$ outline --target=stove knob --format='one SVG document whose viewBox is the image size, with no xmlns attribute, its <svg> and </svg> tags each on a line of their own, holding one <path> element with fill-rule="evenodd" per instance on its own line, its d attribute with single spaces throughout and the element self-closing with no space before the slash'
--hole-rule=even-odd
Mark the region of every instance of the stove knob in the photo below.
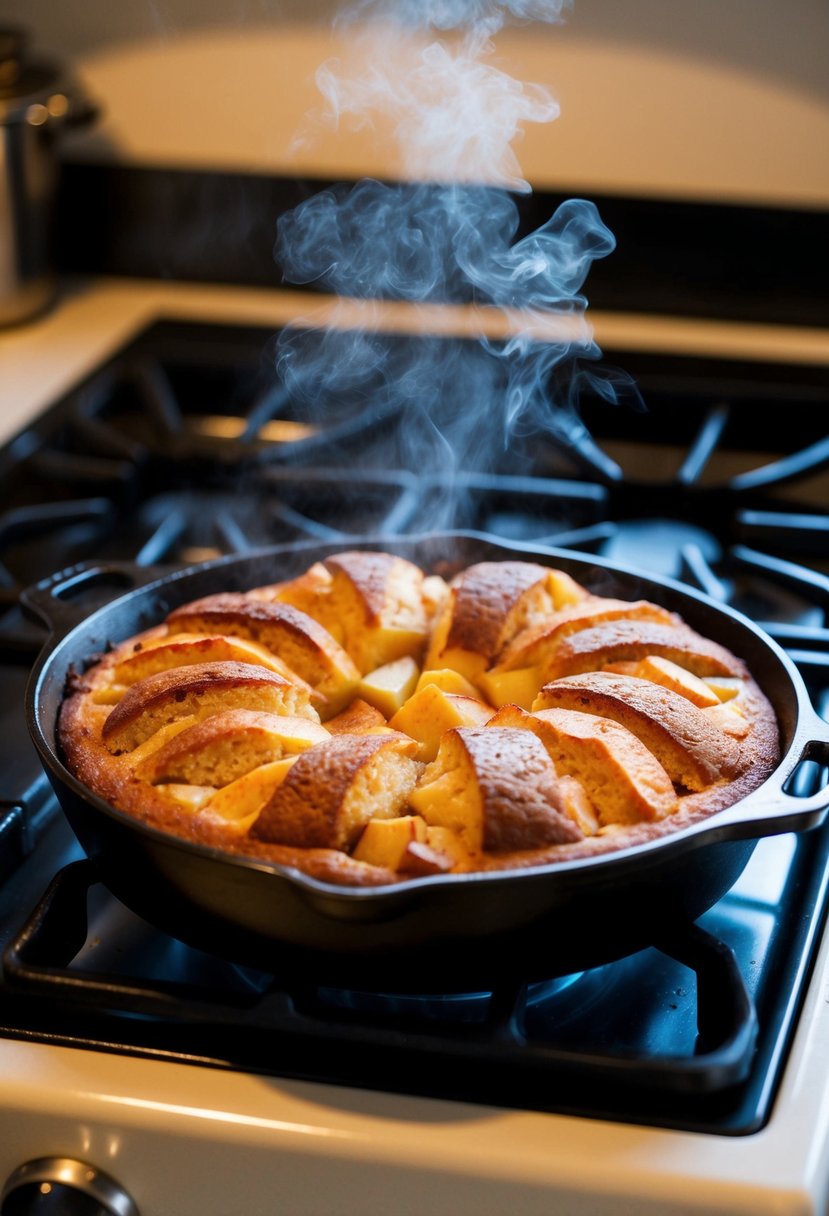
<svg viewBox="0 0 829 1216">
<path fill-rule="evenodd" d="M 0 1216 L 139 1216 L 137 1207 L 128 1194 L 110 1177 L 91 1165 L 69 1158 L 50 1157 L 31 1161 L 18 1168 L 7 1181 L 0 1197 Z"/>
</svg>

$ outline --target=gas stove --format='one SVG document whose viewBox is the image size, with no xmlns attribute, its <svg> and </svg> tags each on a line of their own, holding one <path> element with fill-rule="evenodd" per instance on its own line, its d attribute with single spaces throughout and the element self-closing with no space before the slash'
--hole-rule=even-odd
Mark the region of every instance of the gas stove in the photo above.
<svg viewBox="0 0 829 1216">
<path fill-rule="evenodd" d="M 821 993 L 829 856 L 829 828 L 762 840 L 733 889 L 696 924 L 655 937 L 649 948 L 602 967 L 527 983 L 513 977 L 491 991 L 409 993 L 320 982 L 311 968 L 263 973 L 193 949 L 144 923 L 109 894 L 62 819 L 26 733 L 22 707 L 28 671 L 46 636 L 21 602 L 21 591 L 59 570 L 89 561 L 172 567 L 296 540 L 339 540 L 455 527 L 593 554 L 685 582 L 755 619 L 795 659 L 819 712 L 828 717 L 829 447 L 824 426 L 829 377 L 823 365 L 604 349 L 603 364 L 623 367 L 637 389 L 611 403 L 590 390 L 549 428 L 511 443 L 499 457 L 442 470 L 421 466 L 380 381 L 357 396 L 333 390 L 321 409 L 296 399 L 274 375 L 275 334 L 268 326 L 161 318 L 146 326 L 0 450 L 0 661 L 3 671 L 0 890 L 0 1054 L 11 1065 L 0 1111 L 27 1110 L 2 1157 L 3 1178 L 29 1158 L 70 1157 L 117 1176 L 144 1212 L 213 1212 L 267 1209 L 282 1169 L 295 1211 L 380 1211 L 416 1176 L 419 1187 L 398 1211 L 494 1210 L 502 1193 L 516 1210 L 619 1211 L 644 1144 L 668 1154 L 636 1188 L 637 1211 L 822 1211 L 829 1195 L 822 1062 L 804 1053 L 827 1019 Z M 792 1137 L 792 1090 L 813 1071 L 815 1128 L 800 1160 L 773 1161 L 761 1147 Z M 34 1112 L 12 1079 L 32 1068 L 36 1093 L 48 1093 L 50 1063 L 76 1077 L 62 1110 Z M 190 1197 L 165 1198 L 138 1162 L 166 1136 L 163 1173 Z M 807 796 L 827 784 L 820 756 L 799 765 L 791 792 Z M 406 364 L 414 335 L 387 333 L 387 360 Z M 201 1143 L 199 1172 L 172 1159 L 179 1147 Z M 18 1178 L 20 1192 L 54 1182 L 45 1168 Z M 94 583 L 84 593 L 90 611 L 114 591 Z M 604 1151 L 608 1174 L 599 1182 L 584 1166 Z M 315 1183 L 298 1181 L 308 1153 L 320 1172 Z M 223 1182 L 213 1176 L 246 1161 L 250 1171 Z"/>
</svg>

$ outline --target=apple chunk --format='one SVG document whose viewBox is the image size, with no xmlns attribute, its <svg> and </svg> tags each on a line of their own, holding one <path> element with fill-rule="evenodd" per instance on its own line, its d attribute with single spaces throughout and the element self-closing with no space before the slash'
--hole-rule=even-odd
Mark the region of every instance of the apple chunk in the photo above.
<svg viewBox="0 0 829 1216">
<path fill-rule="evenodd" d="M 427 837 L 427 824 L 420 816 L 409 815 L 384 820 L 376 819 L 369 821 L 362 833 L 351 855 L 357 860 L 395 870 L 399 868 L 409 845 L 415 842 L 425 842 Z"/>
<path fill-rule="evenodd" d="M 393 730 L 400 731 L 418 742 L 418 760 L 432 761 L 437 754 L 441 736 L 448 730 L 455 727 L 483 725 L 493 713 L 490 706 L 478 699 L 445 692 L 435 685 L 428 684 L 414 694 L 390 720 L 389 725 Z"/>
<path fill-rule="evenodd" d="M 425 669 L 419 677 L 415 691 L 419 692 L 425 686 L 431 684 L 436 686 L 445 692 L 477 698 L 479 694 L 477 687 L 458 672 L 451 668 L 441 668 L 437 669 Z"/>
<path fill-rule="evenodd" d="M 357 691 L 357 696 L 377 709 L 388 719 L 392 717 L 404 704 L 415 690 L 419 674 L 419 667 L 412 656 L 405 656 L 392 662 L 385 664 L 364 676 L 360 682 Z"/>
<path fill-rule="evenodd" d="M 603 669 L 613 673 L 633 676 L 639 678 L 649 680 L 682 695 L 699 708 L 706 708 L 718 705 L 720 700 L 708 683 L 671 660 L 658 655 L 647 656 L 641 660 L 607 664 Z"/>
<path fill-rule="evenodd" d="M 479 678 L 479 686 L 488 702 L 497 708 L 511 704 L 516 705 L 523 709 L 528 710 L 538 694 L 541 684 L 541 673 L 537 667 L 526 667 L 507 671 L 494 669 Z"/>
<path fill-rule="evenodd" d="M 235 836 L 243 836 L 249 831 L 265 806 L 285 779 L 297 757 L 294 755 L 270 762 L 255 769 L 215 792 L 203 811 L 204 817 L 220 824 Z"/>
</svg>

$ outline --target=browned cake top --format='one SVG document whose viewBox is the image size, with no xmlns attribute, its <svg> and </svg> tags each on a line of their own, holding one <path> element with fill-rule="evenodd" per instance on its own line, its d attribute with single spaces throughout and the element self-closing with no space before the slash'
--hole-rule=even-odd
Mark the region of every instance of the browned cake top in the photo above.
<svg viewBox="0 0 829 1216">
<path fill-rule="evenodd" d="M 329 644 L 330 636 L 320 624 L 307 614 L 289 604 L 273 601 L 259 600 L 241 593 L 219 593 L 181 606 L 169 614 L 167 622 L 172 631 L 190 628 L 194 623 L 219 627 L 234 624 L 248 624 L 253 627 L 252 632 L 257 633 L 256 626 L 277 626 L 301 636 L 310 636 L 323 648 Z"/>
<path fill-rule="evenodd" d="M 555 769 L 540 741 L 529 731 L 506 728 L 498 730 L 482 728 L 456 728 L 453 732 L 469 756 L 484 806 L 484 851 L 500 853 L 580 840 L 582 833 L 565 812 Z"/>
<path fill-rule="evenodd" d="M 348 551 L 327 559 L 325 565 L 330 572 L 340 571 L 359 589 L 365 611 L 366 623 L 378 624 L 387 606 L 387 590 L 390 576 L 397 570 L 405 571 L 419 580 L 422 576 L 418 568 L 400 558 L 383 552 L 363 551 Z"/>
<path fill-rule="evenodd" d="M 574 709 L 608 718 L 624 725 L 658 756 L 673 778 L 689 789 L 700 790 L 724 778 L 735 779 L 749 762 L 736 740 L 728 735 L 686 698 L 663 687 L 639 678 L 602 672 L 594 672 L 555 681 L 543 687 L 540 696 L 545 708 L 555 706 Z"/>
<path fill-rule="evenodd" d="M 535 664 L 551 653 L 564 638 L 589 626 L 620 619 L 655 621 L 665 625 L 677 625 L 681 623 L 675 614 L 643 600 L 629 601 L 593 596 L 588 596 L 579 602 L 559 608 L 544 622 L 521 631 L 501 657 L 499 665 L 505 668 Z"/>
<path fill-rule="evenodd" d="M 358 807 L 356 815 L 348 805 L 349 796 L 354 795 L 356 778 L 382 753 L 387 753 L 392 762 L 401 754 L 401 738 L 389 735 L 339 735 L 302 753 L 294 763 L 288 775 L 264 807 L 253 828 L 253 834 L 259 839 L 306 847 L 346 846 L 352 844 L 355 832 L 363 824 Z M 378 768 L 375 781 L 382 782 L 383 774 Z"/>
<path fill-rule="evenodd" d="M 290 683 L 277 673 L 256 665 L 230 661 L 224 662 L 197 664 L 158 672 L 131 686 L 108 716 L 102 730 L 104 740 L 114 738 L 140 715 L 165 702 L 183 703 L 187 697 L 199 698 L 210 692 L 218 692 L 247 687 L 259 687 L 288 688 Z"/>
<path fill-rule="evenodd" d="M 501 648 L 504 620 L 522 594 L 548 575 L 546 568 L 532 563 L 516 561 L 480 563 L 468 569 L 453 585 L 454 608 L 447 645 L 477 652 L 491 658 L 496 656 Z"/>
<path fill-rule="evenodd" d="M 705 676 L 723 675 L 740 676 L 746 673 L 745 666 L 723 646 L 698 634 L 685 625 L 671 626 L 648 620 L 616 620 L 599 624 L 568 635 L 556 650 L 544 674 L 549 679 L 578 674 L 618 660 L 636 659 L 653 654 L 672 659 L 696 675 Z"/>
</svg>

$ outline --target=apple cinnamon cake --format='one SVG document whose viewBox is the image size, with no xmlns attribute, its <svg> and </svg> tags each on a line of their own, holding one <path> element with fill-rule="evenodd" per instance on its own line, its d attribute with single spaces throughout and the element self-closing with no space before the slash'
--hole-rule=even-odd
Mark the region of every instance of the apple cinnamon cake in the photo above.
<svg viewBox="0 0 829 1216">
<path fill-rule="evenodd" d="M 775 712 L 741 659 L 656 603 L 597 595 L 560 570 L 521 560 L 476 563 L 448 582 L 389 552 L 352 551 L 313 564 L 299 577 L 240 593 L 222 592 L 182 605 L 156 626 L 115 646 L 70 677 L 59 720 L 59 741 L 66 764 L 81 782 L 116 808 L 162 830 L 237 854 L 272 860 L 338 885 L 380 885 L 436 874 L 538 866 L 624 848 L 669 833 L 733 804 L 761 783 L 780 759 Z"/>
</svg>

